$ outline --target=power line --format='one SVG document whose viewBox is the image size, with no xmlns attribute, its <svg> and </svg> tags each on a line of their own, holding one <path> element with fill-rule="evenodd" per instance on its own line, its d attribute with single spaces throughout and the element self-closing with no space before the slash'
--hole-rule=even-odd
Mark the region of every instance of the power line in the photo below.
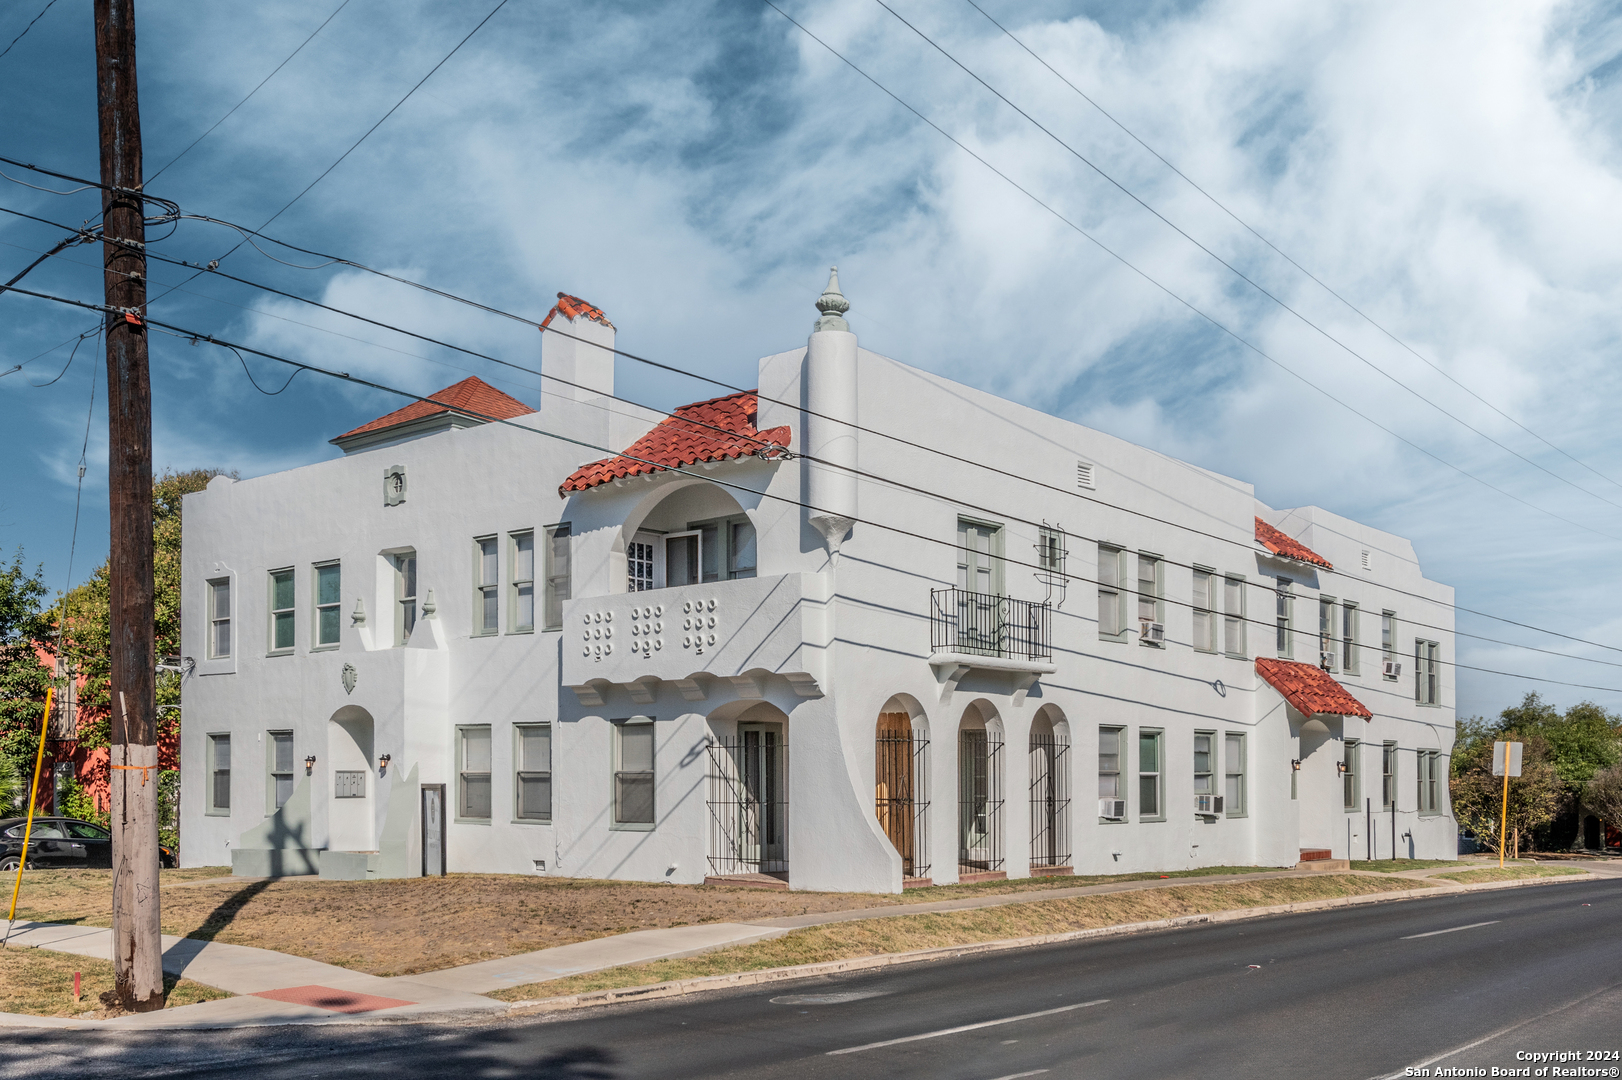
<svg viewBox="0 0 1622 1080">
<path fill-rule="evenodd" d="M 45 6 L 6 47 L 0 54 L 0 59 L 4 58 L 12 49 L 50 9 L 55 4 L 56 0 L 48 0 Z"/>
<path fill-rule="evenodd" d="M 94 412 L 97 372 L 96 365 L 91 364 L 92 381 L 85 433 L 77 469 L 77 480 L 74 521 L 70 544 L 70 551 L 64 595 L 72 588 L 72 571 L 76 550 L 76 542 L 80 513 L 83 480 L 85 476 L 89 433 Z M 99 325 L 95 333 L 100 333 Z"/>
<path fill-rule="evenodd" d="M 1044 125 L 882 0 L 873 0 L 906 27 L 1062 148 L 1148 212 L 1270 301 L 1352 357 L 1444 416 L 1515 457 L 1578 491 L 1621 510 L 1622 504 L 1581 486 L 1517 451 L 1426 397 L 1374 363 L 1190 234 Z"/>
<path fill-rule="evenodd" d="M 992 16 L 974 0 L 965 1 L 1114 125 L 1248 232 L 1357 315 L 1423 363 L 1500 416 L 1569 460 L 1604 480 L 1618 486 L 1622 484 L 1564 450 L 1495 405 L 1426 357 L 1280 248 L 1146 142 L 1103 106 L 1055 68 L 1004 25 Z"/>
</svg>

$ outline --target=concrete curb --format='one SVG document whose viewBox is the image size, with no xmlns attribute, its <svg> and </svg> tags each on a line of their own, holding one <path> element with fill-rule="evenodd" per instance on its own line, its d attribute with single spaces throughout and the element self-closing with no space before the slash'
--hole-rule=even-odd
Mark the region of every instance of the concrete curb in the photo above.
<svg viewBox="0 0 1622 1080">
<path fill-rule="evenodd" d="M 688 979 L 512 1003 L 508 1015 L 535 1015 L 625 1002 L 655 1000 L 733 987 L 774 983 L 820 976 L 1076 941 L 1112 937 L 1212 923 L 1226 923 L 1290 913 L 1299 913 L 1528 886 L 1611 879 L 1612 875 L 1586 874 L 1469 884 L 1441 882 L 1425 888 L 1207 913 L 1039 936 L 946 947 Z"/>
</svg>

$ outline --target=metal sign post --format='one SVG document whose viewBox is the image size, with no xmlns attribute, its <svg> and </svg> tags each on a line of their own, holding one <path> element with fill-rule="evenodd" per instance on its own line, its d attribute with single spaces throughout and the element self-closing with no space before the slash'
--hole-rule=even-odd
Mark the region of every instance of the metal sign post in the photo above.
<svg viewBox="0 0 1622 1080">
<path fill-rule="evenodd" d="M 1520 777 L 1522 769 L 1522 757 L 1523 743 L 1496 741 L 1493 745 L 1493 762 L 1492 775 L 1502 775 L 1504 779 L 1499 851 L 1501 869 L 1505 864 L 1504 860 L 1505 840 L 1507 829 L 1507 801 L 1510 776 Z"/>
</svg>

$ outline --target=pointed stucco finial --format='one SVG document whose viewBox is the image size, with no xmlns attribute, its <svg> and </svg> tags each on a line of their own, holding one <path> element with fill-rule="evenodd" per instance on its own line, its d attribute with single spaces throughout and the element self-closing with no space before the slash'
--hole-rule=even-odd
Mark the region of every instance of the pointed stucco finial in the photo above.
<svg viewBox="0 0 1622 1080">
<path fill-rule="evenodd" d="M 814 332 L 828 330 L 849 331 L 849 325 L 842 316 L 849 309 L 850 305 L 840 290 L 836 266 L 831 268 L 829 282 L 824 292 L 815 303 L 821 315 L 814 327 Z"/>
</svg>

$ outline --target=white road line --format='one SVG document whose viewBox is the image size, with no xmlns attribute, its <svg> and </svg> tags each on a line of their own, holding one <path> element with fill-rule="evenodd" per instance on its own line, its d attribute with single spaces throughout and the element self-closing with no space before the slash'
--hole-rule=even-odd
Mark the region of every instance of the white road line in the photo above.
<svg viewBox="0 0 1622 1080">
<path fill-rule="evenodd" d="M 1496 924 L 1502 920 L 1493 920 L 1484 922 L 1418 934 L 1405 936 L 1399 940 L 1410 940 L 1429 937 Z"/>
<path fill-rule="evenodd" d="M 1046 1069 L 1038 1069 L 1025 1072 L 1010 1074 L 994 1079 L 997 1080 L 1021 1080 L 1021 1078 L 1026 1078 L 1045 1074 L 1050 1071 Z"/>
<path fill-rule="evenodd" d="M 987 1021 L 831 1051 L 827 1052 L 826 1056 L 834 1056 L 938 1037 L 1052 1015 L 1089 1007 L 1107 1002 L 1109 998 L 1090 1001 L 1027 1014 Z M 1023 1076 L 1035 1075 L 1035 1073 L 1017 1074 Z"/>
</svg>

